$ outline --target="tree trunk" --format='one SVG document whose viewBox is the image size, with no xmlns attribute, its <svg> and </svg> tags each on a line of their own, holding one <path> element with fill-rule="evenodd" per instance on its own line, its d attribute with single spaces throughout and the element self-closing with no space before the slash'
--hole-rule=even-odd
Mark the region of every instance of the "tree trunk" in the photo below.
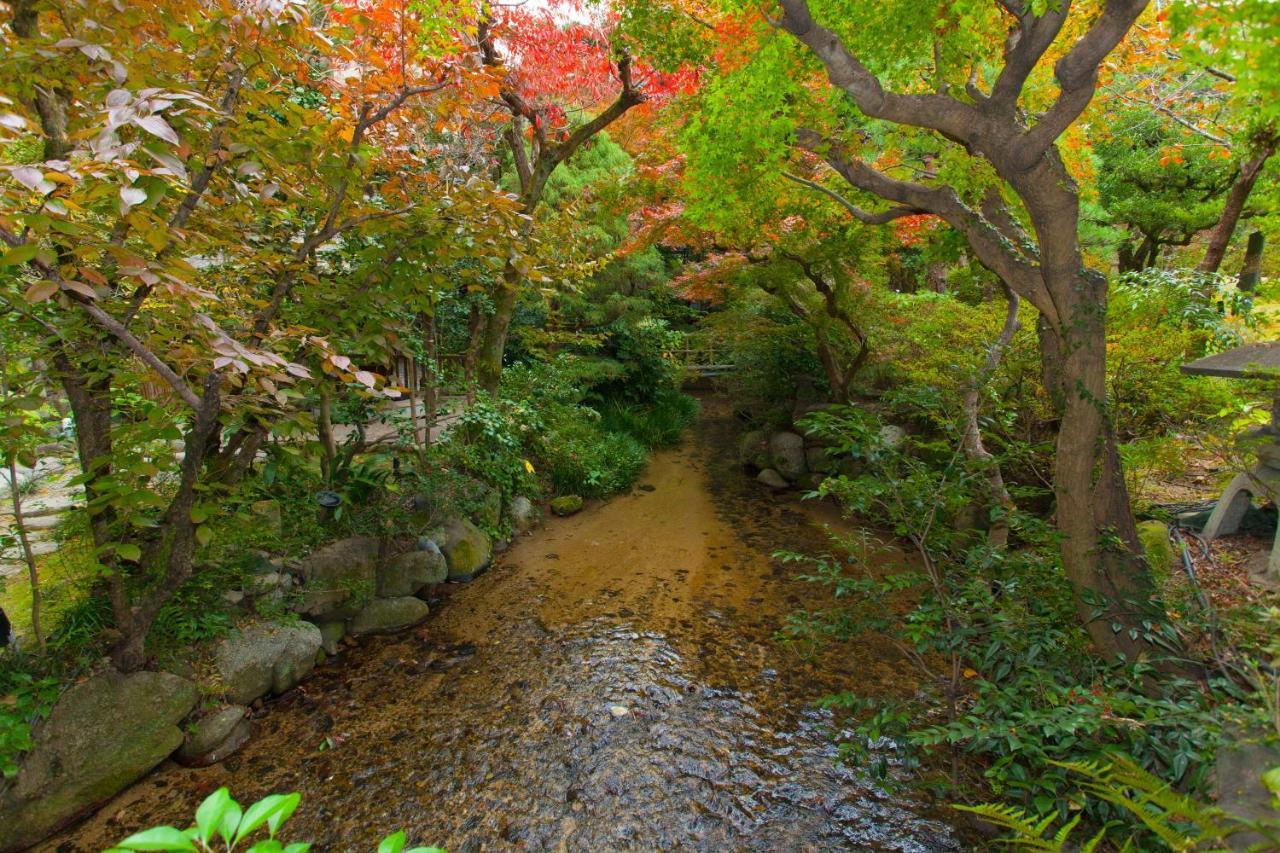
<svg viewBox="0 0 1280 853">
<path fill-rule="evenodd" d="M 217 429 L 221 403 L 217 373 L 212 373 L 205 381 L 203 399 L 184 438 L 184 452 L 178 488 L 163 517 L 160 537 L 149 542 L 143 553 L 142 561 L 151 571 L 147 575 L 160 575 L 154 585 L 141 595 L 139 604 L 116 616 L 122 635 L 111 653 L 112 661 L 121 672 L 130 672 L 141 668 L 146 660 L 145 643 L 150 630 L 161 610 L 192 573 L 197 526 L 192 518 L 197 486 L 211 439 Z"/>
<path fill-rule="evenodd" d="M 515 311 L 522 282 L 522 276 L 509 262 L 504 270 L 502 283 L 493 298 L 494 310 L 486 325 L 477 358 L 477 378 L 481 388 L 491 395 L 496 395 L 500 385 L 504 353 L 510 327 Z"/>
<path fill-rule="evenodd" d="M 322 378 L 320 384 L 320 398 L 317 431 L 322 452 L 321 463 L 321 473 L 326 487 L 332 485 L 333 470 L 337 452 L 332 423 L 332 394 L 328 382 Z"/>
<path fill-rule="evenodd" d="M 1247 244 L 1245 257 L 1237 283 L 1237 288 L 1244 292 L 1254 292 L 1261 280 L 1261 264 L 1265 246 L 1265 235 L 1260 231 L 1255 230 L 1249 236 Z"/>
<path fill-rule="evenodd" d="M 1251 158 L 1243 164 L 1240 172 L 1226 197 L 1223 213 L 1211 233 L 1207 250 L 1197 270 L 1206 273 L 1214 273 L 1219 270 L 1246 203 L 1267 161 L 1275 151 L 1280 140 L 1280 135 L 1272 134 L 1261 142 Z"/>
<path fill-rule="evenodd" d="M 982 466 L 987 479 L 989 508 L 997 512 L 988 531 L 988 542 L 993 548 L 1002 549 L 1007 546 L 1009 530 L 1008 513 L 1015 507 L 1012 498 L 1004 482 L 999 465 L 995 458 L 984 446 L 979 421 L 981 393 L 983 387 L 997 369 L 1005 351 L 1020 327 L 1018 316 L 1020 298 L 1001 280 L 1007 303 L 1007 311 L 1004 325 L 999 335 L 989 348 L 982 367 L 970 383 L 963 396 L 964 428 L 963 445 L 966 457 Z"/>
<path fill-rule="evenodd" d="M 1155 651 L 1154 638 L 1143 623 L 1163 624 L 1165 617 L 1138 534 L 1122 473 L 1116 440 L 1106 412 L 1105 354 L 1105 278 L 1094 270 L 1081 270 L 1071 296 L 1057 303 L 1067 310 L 1065 327 L 1043 325 L 1042 336 L 1051 346 L 1046 362 L 1060 357 L 1060 367 L 1044 380 L 1061 384 L 1051 395 L 1063 401 L 1055 452 L 1054 489 L 1064 571 L 1075 590 L 1077 615 L 1099 651 L 1132 660 Z"/>
</svg>

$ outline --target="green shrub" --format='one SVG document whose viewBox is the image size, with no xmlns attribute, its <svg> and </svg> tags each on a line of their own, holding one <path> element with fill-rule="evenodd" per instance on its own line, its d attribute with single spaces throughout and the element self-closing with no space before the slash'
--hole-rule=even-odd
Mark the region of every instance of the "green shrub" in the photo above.
<svg viewBox="0 0 1280 853">
<path fill-rule="evenodd" d="M 867 465 L 863 476 L 829 478 L 818 491 L 835 497 L 852 513 L 875 518 L 918 549 L 920 568 L 885 575 L 855 547 L 843 547 L 852 557 L 782 555 L 809 568 L 803 578 L 829 587 L 842 606 L 832 612 L 799 614 L 782 635 L 806 644 L 825 638 L 848 639 L 867 629 L 889 635 L 918 667 L 932 696 L 917 707 L 885 703 L 850 692 L 831 697 L 828 703 L 860 714 L 859 737 L 844 745 L 850 759 L 871 761 L 872 772 L 887 772 L 884 753 L 871 748 L 884 735 L 892 739 L 905 766 L 927 767 L 926 759 L 965 755 L 981 770 L 985 787 L 1003 799 L 1042 814 L 1055 812 L 1065 819 L 1076 807 L 1063 763 L 1101 761 L 1115 751 L 1132 757 L 1140 766 L 1183 791 L 1200 793 L 1206 786 L 1221 728 L 1218 709 L 1236 694 L 1225 681 L 1202 685 L 1156 673 L 1149 661 L 1120 665 L 1095 658 L 1075 618 L 1073 595 L 1059 565 L 1052 533 L 1041 520 L 1015 511 L 1008 519 L 1016 549 L 991 549 L 983 538 L 955 528 L 951 522 L 960 509 L 983 498 L 983 474 L 957 453 L 937 454 L 931 446 L 956 447 L 954 431 L 930 442 L 911 435 L 899 450 L 881 444 L 878 420 L 863 409 L 837 408 L 811 415 L 807 427 L 845 453 L 857 454 Z M 1104 800 L 1093 800 L 1085 806 L 1092 825 L 1135 820 Z M 1168 644 L 1172 628 L 1154 624 L 1147 629 L 1153 642 Z"/>
<path fill-rule="evenodd" d="M 648 405 L 630 404 L 622 400 L 611 399 L 601 405 L 601 425 L 606 431 L 630 435 L 646 448 L 670 447 L 678 443 L 684 432 L 696 417 L 699 409 L 696 399 L 673 389 L 665 389 L 654 396 L 654 400 Z"/>
<path fill-rule="evenodd" d="M 581 409 L 569 416 L 556 419 L 548 428 L 538 443 L 537 457 L 555 492 L 559 494 L 577 494 L 587 497 L 605 495 L 629 487 L 641 473 L 647 457 L 644 447 L 629 434 L 604 430 L 598 415 L 586 416 L 590 410 Z"/>
</svg>

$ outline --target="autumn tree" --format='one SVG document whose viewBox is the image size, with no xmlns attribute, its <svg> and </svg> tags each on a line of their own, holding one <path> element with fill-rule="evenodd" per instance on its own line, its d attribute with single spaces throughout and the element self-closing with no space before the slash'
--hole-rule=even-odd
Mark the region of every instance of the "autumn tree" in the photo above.
<svg viewBox="0 0 1280 853">
<path fill-rule="evenodd" d="M 24 0 L 13 5 L 3 35 L 8 54 L 2 88 L 9 102 L 0 123 L 15 149 L 29 152 L 0 187 L 1 298 L 43 343 L 73 412 L 94 549 L 119 638 L 111 657 L 124 670 L 144 662 L 146 636 L 163 607 L 194 570 L 194 550 L 211 535 L 208 522 L 227 483 L 250 465 L 270 425 L 306 418 L 308 364 L 369 393 L 383 393 L 386 382 L 343 356 L 316 328 L 296 325 L 325 277 L 343 276 L 352 245 L 364 244 L 385 263 L 411 227 L 415 242 L 464 232 L 480 198 L 486 218 L 505 234 L 514 207 L 483 181 L 441 181 L 419 141 L 421 126 L 434 127 L 458 103 L 448 97 L 467 81 L 456 52 L 421 50 L 420 32 L 431 11 L 401 3 L 368 14 L 309 17 L 301 3 L 138 4 L 121 11 L 110 3 L 88 2 L 50 8 Z M 123 392 L 152 388 L 141 402 Z M 175 439 L 183 443 L 178 457 L 167 449 Z"/>
<path fill-rule="evenodd" d="M 484 65 L 494 73 L 498 87 L 497 98 L 507 118 L 500 133 L 518 186 L 517 195 L 526 217 L 517 241 L 531 239 L 551 174 L 590 141 L 642 103 L 660 100 L 689 81 L 687 75 L 676 73 L 685 54 L 667 55 L 662 69 L 633 55 L 655 37 L 655 20 L 644 2 L 624 12 L 610 7 L 562 5 L 535 11 L 497 7 L 485 11 L 478 26 L 477 45 Z M 492 311 L 481 323 L 473 342 L 480 384 L 490 393 L 497 390 L 512 317 L 530 271 L 515 260 L 506 265 L 500 284 L 491 293 Z M 678 42 L 680 32 L 694 26 L 687 17 L 677 17 L 669 34 Z M 580 113 L 593 113 L 590 117 L 574 118 Z"/>
</svg>

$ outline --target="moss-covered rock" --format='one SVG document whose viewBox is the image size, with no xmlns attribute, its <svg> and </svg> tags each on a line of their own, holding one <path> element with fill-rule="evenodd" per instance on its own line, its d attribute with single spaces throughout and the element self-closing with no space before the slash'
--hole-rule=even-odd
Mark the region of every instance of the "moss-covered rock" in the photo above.
<svg viewBox="0 0 1280 853">
<path fill-rule="evenodd" d="M 401 630 L 421 622 L 429 613 L 428 605 L 417 597 L 381 598 L 369 603 L 351 620 L 350 630 L 353 636 L 361 636 L 369 634 Z"/>
<path fill-rule="evenodd" d="M 566 495 L 552 499 L 550 506 L 552 513 L 558 516 L 568 516 L 580 511 L 583 507 L 583 497 L 576 495 Z"/>
<path fill-rule="evenodd" d="M 282 693 L 299 683 L 313 669 L 317 651 L 321 648 L 322 639 L 320 629 L 310 622 L 299 621 L 288 624 L 265 622 L 254 623 L 219 641 L 214 653 L 214 664 L 220 681 L 230 702 L 245 705 L 269 693 Z"/>
<path fill-rule="evenodd" d="M 448 577 L 453 580 L 464 580 L 469 579 L 489 566 L 492 559 L 492 545 L 490 537 L 467 519 L 454 519 L 446 524 L 436 540 L 445 556 L 448 568 Z"/>
<path fill-rule="evenodd" d="M 1149 562 L 1157 579 L 1161 581 L 1167 578 L 1178 556 L 1169 538 L 1169 527 L 1164 521 L 1148 520 L 1138 523 L 1138 534 Z"/>
<path fill-rule="evenodd" d="M 56 703 L 47 719 L 35 728 L 33 748 L 22 762 L 15 780 L 0 792 L 0 850 L 23 849 L 88 810 L 106 801 L 155 767 L 183 743 L 184 736 L 178 725 L 198 701 L 195 684 L 170 673 L 138 672 L 125 675 L 110 670 L 71 687 Z"/>
<path fill-rule="evenodd" d="M 432 547 L 400 554 L 381 563 L 377 570 L 377 596 L 382 597 L 398 597 L 414 595 L 427 585 L 441 583 L 449 576 L 445 555 L 432 542 Z"/>
</svg>

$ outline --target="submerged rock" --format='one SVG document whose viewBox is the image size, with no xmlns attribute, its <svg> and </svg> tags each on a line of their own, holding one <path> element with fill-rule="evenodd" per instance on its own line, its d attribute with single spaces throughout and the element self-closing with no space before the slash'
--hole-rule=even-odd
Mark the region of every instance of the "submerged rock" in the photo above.
<svg viewBox="0 0 1280 853">
<path fill-rule="evenodd" d="M 378 566 L 376 588 L 378 597 L 397 597 L 413 595 L 426 586 L 443 582 L 448 578 L 448 567 L 443 553 L 432 542 L 433 548 L 406 552 L 389 559 Z"/>
<path fill-rule="evenodd" d="M 492 544 L 487 534 L 467 519 L 454 519 L 445 525 L 439 543 L 447 562 L 449 579 L 458 580 L 469 579 L 489 566 L 492 558 Z"/>
<path fill-rule="evenodd" d="M 415 597 L 407 596 L 395 598 L 381 598 L 369 603 L 351 621 L 350 631 L 353 636 L 360 636 L 375 633 L 394 631 L 412 626 L 425 619 L 430 610 L 426 603 Z"/>
<path fill-rule="evenodd" d="M 773 490 L 784 490 L 790 488 L 790 483 L 775 470 L 771 468 L 766 468 L 757 475 L 757 481 Z"/>
<path fill-rule="evenodd" d="M 804 438 L 795 433 L 782 431 L 774 434 L 769 441 L 769 458 L 775 471 L 789 481 L 794 482 L 807 472 Z"/>
<path fill-rule="evenodd" d="M 159 764 L 184 741 L 178 723 L 197 703 L 197 689 L 193 683 L 170 673 L 138 672 L 125 675 L 109 670 L 72 687 L 56 702 L 48 718 L 36 726 L 32 751 L 22 760 L 16 779 L 0 792 L 0 850 L 22 849 L 119 792 Z"/>
<path fill-rule="evenodd" d="M 246 717 L 248 709 L 241 705 L 231 705 L 200 718 L 189 730 L 182 745 L 175 754 L 175 759 L 184 766 L 195 767 L 208 766 L 219 762 L 236 751 L 248 740 L 252 733 L 252 725 Z"/>
<path fill-rule="evenodd" d="M 550 503 L 550 507 L 553 514 L 563 517 L 575 514 L 583 508 L 583 497 L 576 495 L 566 495 L 552 499 Z"/>
<path fill-rule="evenodd" d="M 292 624 L 255 623 L 220 641 L 215 650 L 214 663 L 220 681 L 232 703 L 246 704 L 269 693 L 279 694 L 293 687 L 310 673 L 322 641 L 320 629 L 310 622 L 300 621 Z"/>
</svg>

